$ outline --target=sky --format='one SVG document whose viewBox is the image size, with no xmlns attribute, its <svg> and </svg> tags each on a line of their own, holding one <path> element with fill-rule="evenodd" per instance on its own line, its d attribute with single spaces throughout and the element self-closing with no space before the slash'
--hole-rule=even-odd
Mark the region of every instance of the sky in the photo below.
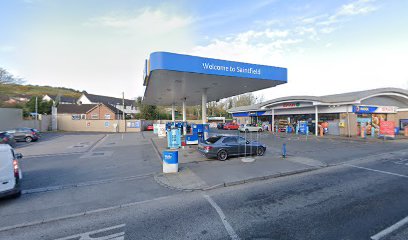
<svg viewBox="0 0 408 240">
<path fill-rule="evenodd" d="M 385 87 L 395 87 L 408 89 L 408 0 L 333 0 L 329 1 L 317 0 L 262 0 L 258 1 L 232 0 L 219 1 L 215 0 L 176 0 L 172 1 L 134 0 L 0 0 L 0 66 L 25 79 L 27 84 L 67 87 L 96 94 L 118 97 L 124 92 L 126 99 L 144 95 L 143 79 L 144 60 L 154 51 L 164 51 L 288 68 L 288 83 L 254 93 L 266 100 L 289 95 L 323 95 Z"/>
</svg>

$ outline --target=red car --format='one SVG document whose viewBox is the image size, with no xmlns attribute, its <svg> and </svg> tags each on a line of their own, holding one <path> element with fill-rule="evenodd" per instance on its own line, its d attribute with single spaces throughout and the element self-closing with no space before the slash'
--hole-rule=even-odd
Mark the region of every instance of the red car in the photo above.
<svg viewBox="0 0 408 240">
<path fill-rule="evenodd" d="M 146 131 L 153 131 L 154 130 L 153 125 L 149 125 L 146 127 Z"/>
<path fill-rule="evenodd" d="M 238 130 L 239 126 L 238 124 L 234 123 L 226 123 L 223 128 L 223 129 L 228 130 Z"/>
</svg>

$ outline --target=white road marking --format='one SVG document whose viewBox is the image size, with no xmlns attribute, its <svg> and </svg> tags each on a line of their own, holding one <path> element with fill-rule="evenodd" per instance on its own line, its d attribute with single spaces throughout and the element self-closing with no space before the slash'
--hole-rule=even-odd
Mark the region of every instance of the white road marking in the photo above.
<svg viewBox="0 0 408 240">
<path fill-rule="evenodd" d="M 52 186 L 40 188 L 22 190 L 22 194 L 29 194 L 47 192 L 61 190 L 79 187 L 84 187 L 111 183 L 116 182 L 120 182 L 131 181 L 150 177 L 154 175 L 153 171 L 152 173 L 140 175 L 126 177 L 120 178 L 114 178 L 101 180 L 84 182 L 80 183 L 73 184 L 67 185 Z"/>
<path fill-rule="evenodd" d="M 228 222 L 226 219 L 226 217 L 222 210 L 213 200 L 209 195 L 203 194 L 204 197 L 211 205 L 217 212 L 224 226 L 231 238 L 231 239 L 235 240 L 239 240 L 240 239 L 239 237 L 232 227 Z"/>
<path fill-rule="evenodd" d="M 122 232 L 112 233 L 108 235 L 97 237 L 93 237 L 90 235 L 100 234 L 98 235 L 103 235 L 103 232 L 106 232 L 111 231 L 116 229 L 117 230 L 125 227 L 125 223 L 120 225 L 114 226 L 106 228 L 88 232 L 79 234 L 72 235 L 67 237 L 55 239 L 56 240 L 72 240 L 76 239 L 81 240 L 124 240 L 125 233 L 124 231 Z"/>
<path fill-rule="evenodd" d="M 344 165 L 352 167 L 366 170 L 380 173 L 396 176 L 406 178 L 408 178 L 408 176 L 406 175 L 399 174 L 385 171 L 378 170 L 364 167 L 362 167 L 350 164 L 342 164 Z"/>
<path fill-rule="evenodd" d="M 0 232 L 7 231 L 19 228 L 24 228 L 52 222 L 64 220 L 78 217 L 89 216 L 89 215 L 109 211 L 131 207 L 156 201 L 159 201 L 171 198 L 174 196 L 169 195 L 171 196 L 165 196 L 147 200 L 137 202 L 133 202 L 109 207 L 92 210 L 87 211 L 59 217 L 53 218 L 40 219 L 40 220 L 16 225 L 8 226 L 0 228 Z"/>
<path fill-rule="evenodd" d="M 406 224 L 408 224 L 408 216 L 393 225 L 383 230 L 375 235 L 371 236 L 371 239 L 374 240 L 379 240 L 384 237 L 388 235 L 397 230 Z"/>
</svg>

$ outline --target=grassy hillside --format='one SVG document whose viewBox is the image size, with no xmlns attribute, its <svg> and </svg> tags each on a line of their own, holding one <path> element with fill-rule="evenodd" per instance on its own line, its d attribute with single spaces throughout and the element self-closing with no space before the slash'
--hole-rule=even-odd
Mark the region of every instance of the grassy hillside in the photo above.
<svg viewBox="0 0 408 240">
<path fill-rule="evenodd" d="M 0 96 L 5 97 L 5 96 L 9 97 L 24 96 L 30 97 L 35 96 L 42 96 L 46 94 L 51 95 L 59 95 L 73 97 L 78 98 L 81 94 L 82 93 L 78 91 L 73 89 L 56 87 L 46 86 L 27 85 L 5 84 L 0 84 Z"/>
</svg>

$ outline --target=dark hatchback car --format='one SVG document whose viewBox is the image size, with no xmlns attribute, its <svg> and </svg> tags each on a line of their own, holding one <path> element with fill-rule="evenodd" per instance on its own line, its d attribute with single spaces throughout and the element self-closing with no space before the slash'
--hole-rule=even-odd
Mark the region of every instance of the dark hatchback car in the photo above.
<svg viewBox="0 0 408 240">
<path fill-rule="evenodd" d="M 266 150 L 266 146 L 256 141 L 249 141 L 242 137 L 238 136 L 213 136 L 204 141 L 199 143 L 198 150 L 208 158 L 216 158 L 222 161 L 226 160 L 226 159 L 231 156 L 254 155 L 263 156 Z"/>
<path fill-rule="evenodd" d="M 40 134 L 38 130 L 37 129 L 29 128 L 18 128 L 7 131 L 7 133 L 13 136 L 16 141 L 22 141 L 29 142 L 36 141 L 40 138 Z"/>
<path fill-rule="evenodd" d="M 217 123 L 217 129 L 223 129 L 224 127 L 224 123 Z"/>
<path fill-rule="evenodd" d="M 13 136 L 6 132 L 0 132 L 0 144 L 8 144 L 12 147 L 14 148 L 16 144 L 16 142 Z"/>
</svg>

